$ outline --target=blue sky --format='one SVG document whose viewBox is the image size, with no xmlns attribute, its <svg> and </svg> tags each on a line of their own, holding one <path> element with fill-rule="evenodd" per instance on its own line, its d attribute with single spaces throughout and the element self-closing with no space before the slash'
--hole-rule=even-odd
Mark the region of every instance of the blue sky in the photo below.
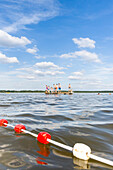
<svg viewBox="0 0 113 170">
<path fill-rule="evenodd" d="M 0 3 L 0 89 L 15 89 L 13 90 L 29 89 L 33 90 L 40 89 L 44 90 L 46 84 L 51 86 L 55 83 L 61 83 L 63 89 L 67 89 L 69 83 L 71 83 L 73 90 L 113 90 L 113 21 L 113 0 L 48 0 L 20 0 L 22 1 L 14 0 L 1 0 Z"/>
</svg>

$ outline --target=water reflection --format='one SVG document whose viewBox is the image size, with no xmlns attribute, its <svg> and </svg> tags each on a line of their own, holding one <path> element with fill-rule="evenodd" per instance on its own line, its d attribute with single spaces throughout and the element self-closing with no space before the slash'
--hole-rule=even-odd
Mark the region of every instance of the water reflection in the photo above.
<svg viewBox="0 0 113 170">
<path fill-rule="evenodd" d="M 90 164 L 89 166 L 88 161 L 78 159 L 74 157 L 73 160 L 74 165 L 80 166 L 79 167 L 79 169 L 90 169 Z M 76 166 L 75 167 L 76 169 Z"/>
<path fill-rule="evenodd" d="M 53 149 L 54 150 L 52 150 L 55 155 L 65 158 L 69 158 L 74 160 L 73 161 L 74 165 L 78 166 L 79 168 L 86 169 L 90 169 L 90 166 L 88 165 L 88 161 L 81 160 L 76 158 L 72 156 L 72 153 L 69 153 L 65 151 Z M 45 145 L 38 142 L 37 143 L 37 144 L 40 150 L 36 152 L 38 153 L 42 156 L 47 157 L 45 158 L 39 157 L 36 158 L 36 162 L 39 164 L 44 165 L 48 165 L 48 162 L 47 164 L 46 159 L 49 156 L 50 152 L 50 145 Z"/>
<path fill-rule="evenodd" d="M 16 155 L 17 152 L 11 151 L 6 151 L 2 150 L 1 152 L 0 150 L 0 164 L 1 164 L 6 167 L 11 168 L 16 168 L 25 167 L 26 163 L 23 159 L 17 156 Z"/>
<path fill-rule="evenodd" d="M 36 152 L 39 153 L 41 155 L 45 156 L 43 157 L 48 157 L 50 153 L 50 145 L 45 145 L 38 142 L 37 143 L 37 144 L 40 150 Z"/>
<path fill-rule="evenodd" d="M 69 151 L 65 152 L 67 151 L 53 149 L 53 153 L 58 156 L 61 157 L 71 159 L 73 160 L 73 164 L 75 165 L 74 168 L 85 169 L 90 169 L 90 167 L 88 163 L 88 161 L 86 161 L 73 157 L 72 153 L 67 152 Z"/>
<path fill-rule="evenodd" d="M 36 152 L 42 156 L 47 157 L 48 157 L 50 153 L 50 148 L 49 150 L 50 146 L 49 145 L 45 145 L 38 142 L 37 141 L 38 148 L 39 146 L 39 151 Z M 46 161 L 46 159 L 41 157 L 37 157 L 36 160 L 37 163 L 43 165 L 48 165 L 48 163 L 44 161 Z"/>
</svg>

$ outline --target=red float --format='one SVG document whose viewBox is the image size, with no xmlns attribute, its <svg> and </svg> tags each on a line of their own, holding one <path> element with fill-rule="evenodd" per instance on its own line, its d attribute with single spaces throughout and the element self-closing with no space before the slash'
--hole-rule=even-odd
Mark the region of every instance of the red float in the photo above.
<svg viewBox="0 0 113 170">
<path fill-rule="evenodd" d="M 5 123 L 8 124 L 8 121 L 4 119 L 1 119 L 0 122 L 0 126 L 8 126 L 3 124 Z"/>
<path fill-rule="evenodd" d="M 22 133 L 23 131 L 21 130 L 26 130 L 26 127 L 24 125 L 20 124 L 19 124 L 17 125 L 16 125 L 14 129 L 16 133 Z"/>
<path fill-rule="evenodd" d="M 38 135 L 37 140 L 41 143 L 46 144 L 50 143 L 46 140 L 48 139 L 51 139 L 51 135 L 49 133 L 45 132 L 40 132 Z"/>
</svg>

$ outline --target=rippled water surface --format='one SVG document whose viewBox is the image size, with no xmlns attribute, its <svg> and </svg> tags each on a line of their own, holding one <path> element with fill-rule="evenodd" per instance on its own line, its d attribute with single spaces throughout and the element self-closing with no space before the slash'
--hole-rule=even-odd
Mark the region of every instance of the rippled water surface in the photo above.
<svg viewBox="0 0 113 170">
<path fill-rule="evenodd" d="M 92 153 L 98 156 L 109 159 L 113 161 L 113 94 L 103 94 L 99 95 L 95 94 L 84 94 L 62 95 L 54 96 L 56 95 L 48 95 L 35 93 L 25 94 L 15 94 L 0 94 L 0 119 L 7 119 L 10 124 L 15 125 L 20 123 L 25 125 L 26 129 L 36 134 L 42 131 L 45 131 L 51 134 L 52 139 L 59 142 L 73 147 L 75 143 L 81 142 L 91 147 Z M 27 134 L 16 134 L 12 128 L 8 127 L 0 127 L 0 170 L 13 169 L 25 169 L 54 170 L 89 169 L 113 169 L 108 166 L 98 162 L 90 159 L 88 162 L 85 162 L 74 157 L 73 157 L 71 152 L 55 146 L 51 144 L 47 145 L 44 145 L 38 142 L 34 137 Z"/>
</svg>

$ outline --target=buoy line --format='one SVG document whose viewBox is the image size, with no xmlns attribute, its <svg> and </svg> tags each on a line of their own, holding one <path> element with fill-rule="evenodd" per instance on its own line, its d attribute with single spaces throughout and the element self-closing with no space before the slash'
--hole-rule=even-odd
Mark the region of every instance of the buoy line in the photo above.
<svg viewBox="0 0 113 170">
<path fill-rule="evenodd" d="M 91 155 L 91 151 L 90 147 L 82 143 L 77 143 L 72 147 L 66 145 L 58 142 L 51 139 L 51 135 L 49 133 L 45 132 L 40 132 L 38 135 L 26 130 L 26 127 L 25 126 L 21 124 L 16 124 L 18 125 L 14 126 L 10 124 L 8 124 L 8 121 L 4 119 L 0 119 L 0 126 L 4 126 L 4 127 L 8 126 L 14 128 L 14 130 L 16 133 L 20 133 L 25 132 L 23 133 L 29 134 L 36 138 L 37 138 L 37 140 L 41 143 L 46 144 L 50 143 L 67 150 L 72 152 L 74 156 L 80 159 L 85 160 L 89 160 L 89 158 L 93 159 L 100 162 L 108 165 L 113 166 L 113 161 L 103 158 L 99 157 L 100 156 L 96 156 L 92 154 Z"/>
</svg>

